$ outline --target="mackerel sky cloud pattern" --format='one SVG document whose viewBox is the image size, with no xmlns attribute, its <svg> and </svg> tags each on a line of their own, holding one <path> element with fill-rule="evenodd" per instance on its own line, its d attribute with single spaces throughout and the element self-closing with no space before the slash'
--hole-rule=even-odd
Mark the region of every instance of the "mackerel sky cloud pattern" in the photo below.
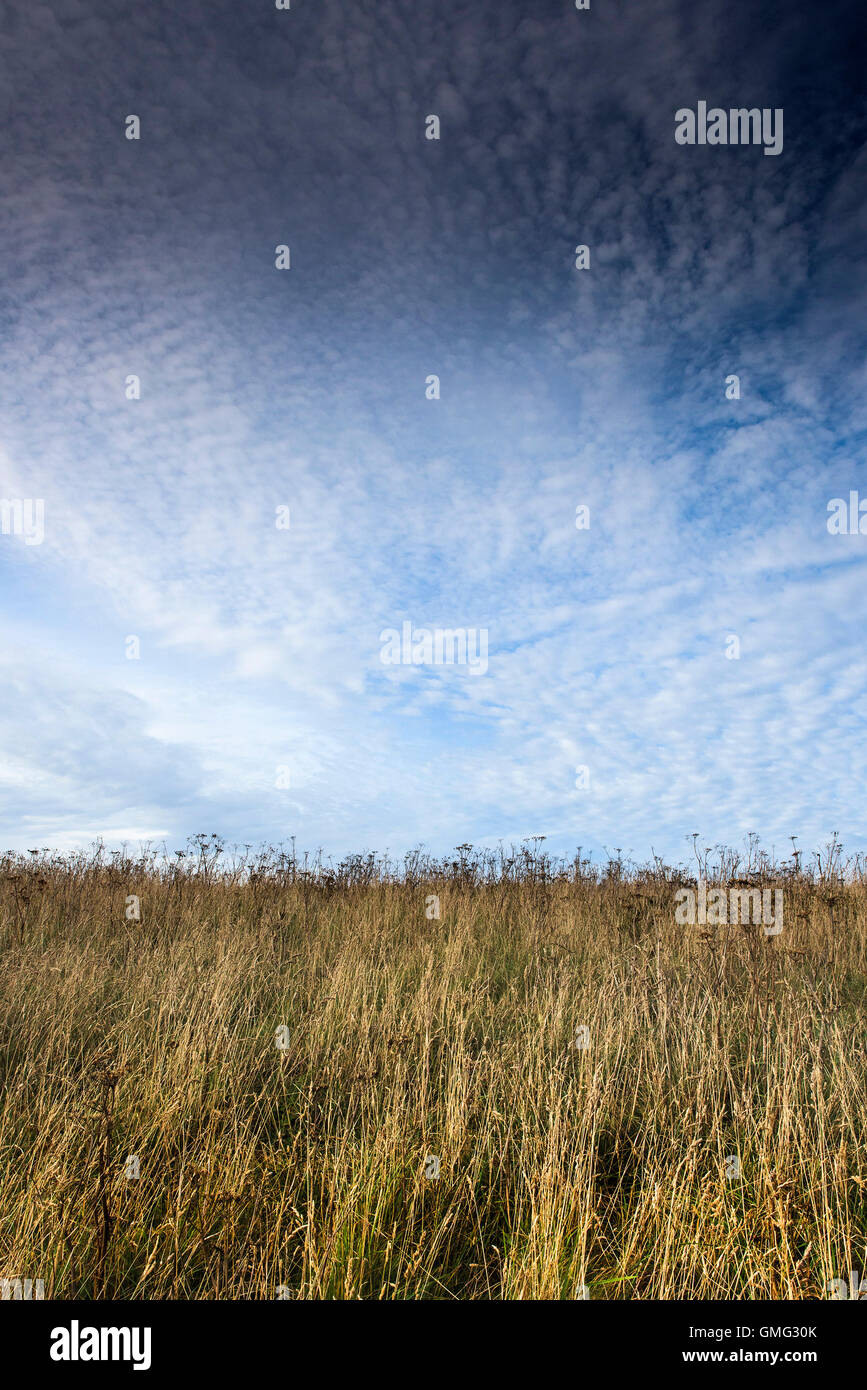
<svg viewBox="0 0 867 1390">
<path fill-rule="evenodd" d="M 694 830 L 703 842 L 819 845 L 836 829 L 849 849 L 865 848 L 865 534 L 828 530 L 830 500 L 866 495 L 865 110 L 852 4 L 794 16 L 785 4 L 591 3 L 398 3 L 134 6 L 92 1 L 6 11 L 0 23 L 3 80 L 0 498 L 43 501 L 44 539 L 0 534 L 3 610 L 0 829 L 10 848 L 165 840 L 174 849 L 199 830 L 239 843 L 288 840 L 333 852 L 492 844 L 544 833 L 549 848 L 687 856 Z M 711 109 L 784 112 L 783 148 L 767 159 L 761 144 L 680 144 L 675 113 Z M 382 632 L 484 631 L 487 666 L 381 660 Z M 274 266 L 279 245 L 291 248 L 291 269 Z M 140 117 L 140 140 L 124 135 L 129 114 Z"/>
</svg>

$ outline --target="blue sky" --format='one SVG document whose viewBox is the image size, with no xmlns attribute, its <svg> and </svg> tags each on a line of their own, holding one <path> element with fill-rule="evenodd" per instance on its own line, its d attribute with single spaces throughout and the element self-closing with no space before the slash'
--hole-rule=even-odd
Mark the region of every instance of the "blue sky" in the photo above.
<svg viewBox="0 0 867 1390">
<path fill-rule="evenodd" d="M 4 106 L 0 368 L 0 497 L 45 499 L 44 543 L 0 535 L 3 618 L 0 839 L 12 848 L 167 841 L 216 830 L 232 843 L 288 840 L 329 853 L 506 842 L 544 833 L 550 846 L 685 857 L 688 838 L 738 844 L 749 831 L 785 852 L 792 832 L 808 850 L 838 831 L 849 848 L 865 848 L 865 537 L 828 534 L 827 502 L 866 485 L 866 114 L 857 61 L 858 7 L 836 3 L 798 15 L 785 5 L 592 2 L 588 13 L 557 3 L 320 3 L 121 7 L 93 1 L 35 6 L 3 20 Z M 698 103 L 784 109 L 784 150 L 676 144 L 674 111 Z M 409 620 L 417 627 L 487 629 L 488 668 L 383 665 L 380 634 Z M 591 247 L 590 269 L 575 270 L 575 245 Z M 291 246 L 291 270 L 274 268 L 278 244 Z M 440 116 L 441 140 L 424 139 L 428 114 Z M 141 140 L 124 138 L 129 113 L 141 117 Z M 140 376 L 141 400 L 125 399 L 127 375 Z M 425 398 L 428 375 L 441 378 L 440 400 Z M 575 529 L 577 505 L 590 506 L 590 527 Z M 729 374 L 740 376 L 740 400 L 724 395 Z M 276 529 L 276 507 L 290 507 L 290 528 Z M 140 659 L 126 659 L 127 636 L 140 638 Z"/>
</svg>

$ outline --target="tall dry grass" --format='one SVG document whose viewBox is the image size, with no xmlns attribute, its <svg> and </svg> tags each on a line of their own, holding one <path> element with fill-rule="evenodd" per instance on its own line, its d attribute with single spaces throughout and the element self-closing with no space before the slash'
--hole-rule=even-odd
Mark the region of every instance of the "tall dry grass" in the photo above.
<svg viewBox="0 0 867 1390">
<path fill-rule="evenodd" d="M 784 932 L 768 938 L 758 926 L 681 927 L 674 920 L 674 891 L 685 878 L 657 862 L 651 870 L 554 863 L 536 846 L 508 856 L 479 856 L 464 846 L 450 864 L 409 856 L 399 872 L 370 856 L 331 869 L 276 852 L 224 863 L 219 842 L 201 837 L 186 857 L 7 855 L 0 862 L 0 1076 L 0 1277 L 44 1278 L 47 1298 L 563 1299 L 725 1299 L 825 1297 L 828 1281 L 867 1268 L 867 1031 L 867 892 L 859 863 L 843 867 L 837 847 L 810 872 L 754 853 L 700 869 L 711 879 L 781 884 L 785 894 Z M 439 1179 L 424 1176 L 428 1156 L 440 1158 Z M 140 1178 L 127 1178 L 127 1157 L 139 1157 Z M 288 1049 L 275 1044 L 279 1026 L 289 1027 Z"/>
</svg>

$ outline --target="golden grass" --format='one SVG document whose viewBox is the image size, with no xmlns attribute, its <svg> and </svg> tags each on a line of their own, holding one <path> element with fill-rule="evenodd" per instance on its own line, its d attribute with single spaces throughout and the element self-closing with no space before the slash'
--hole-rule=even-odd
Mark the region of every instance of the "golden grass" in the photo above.
<svg viewBox="0 0 867 1390">
<path fill-rule="evenodd" d="M 568 869 L 529 855 L 487 867 L 465 850 L 452 866 L 413 858 L 401 882 L 364 860 L 333 873 L 270 856 L 221 876 L 202 842 L 196 860 L 6 857 L 0 864 L 0 1070 L 0 1277 L 44 1278 L 47 1298 L 573 1299 L 672 1299 L 825 1298 L 828 1281 L 867 1268 L 866 1037 L 867 889 L 858 875 L 765 874 L 785 889 L 784 932 L 769 938 L 756 926 L 684 927 L 674 923 L 672 871 L 591 873 L 580 859 Z M 141 921 L 126 918 L 128 896 L 140 897 Z M 426 1156 L 440 1158 L 439 1179 L 425 1177 Z M 139 1156 L 140 1179 L 126 1178 L 127 1156 Z M 741 1180 L 726 1176 L 729 1155 L 741 1160 Z M 430 894 L 440 897 L 440 919 L 425 915 Z M 574 1046 L 578 1026 L 589 1028 L 589 1047 Z M 279 1025 L 289 1026 L 288 1050 L 276 1046 Z"/>
</svg>

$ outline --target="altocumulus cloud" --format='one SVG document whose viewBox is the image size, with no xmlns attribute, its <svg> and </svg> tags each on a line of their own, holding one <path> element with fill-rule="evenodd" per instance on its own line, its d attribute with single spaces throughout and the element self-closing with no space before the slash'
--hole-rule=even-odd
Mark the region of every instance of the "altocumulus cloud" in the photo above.
<svg viewBox="0 0 867 1390">
<path fill-rule="evenodd" d="M 239 842 L 288 837 L 332 851 L 482 843 L 543 832 L 555 848 L 615 846 L 678 857 L 694 828 L 710 843 L 756 831 L 771 843 L 819 841 L 836 828 L 850 845 L 864 845 L 864 538 L 828 535 L 827 501 L 867 482 L 864 475 L 864 129 L 850 52 L 854 11 L 833 4 L 818 32 L 775 6 L 595 3 L 586 13 L 558 4 L 411 7 L 385 0 L 340 12 L 301 6 L 245 13 L 227 3 L 118 8 L 99 1 L 63 14 L 35 6 L 5 30 L 4 268 L 0 496 L 45 499 L 44 543 L 0 536 L 5 617 L 1 836 L 14 847 L 219 832 Z M 785 109 L 784 150 L 683 147 L 674 139 L 676 109 L 699 103 Z M 486 629 L 489 667 L 384 665 L 379 634 L 401 626 Z M 127 114 L 140 116 L 141 140 L 123 138 Z M 277 245 L 291 246 L 291 270 L 275 270 Z M 428 114 L 440 116 L 440 140 L 424 139 Z M 575 269 L 576 246 L 590 247 L 589 269 Z M 824 82 L 801 80 L 806 57 Z"/>
</svg>

